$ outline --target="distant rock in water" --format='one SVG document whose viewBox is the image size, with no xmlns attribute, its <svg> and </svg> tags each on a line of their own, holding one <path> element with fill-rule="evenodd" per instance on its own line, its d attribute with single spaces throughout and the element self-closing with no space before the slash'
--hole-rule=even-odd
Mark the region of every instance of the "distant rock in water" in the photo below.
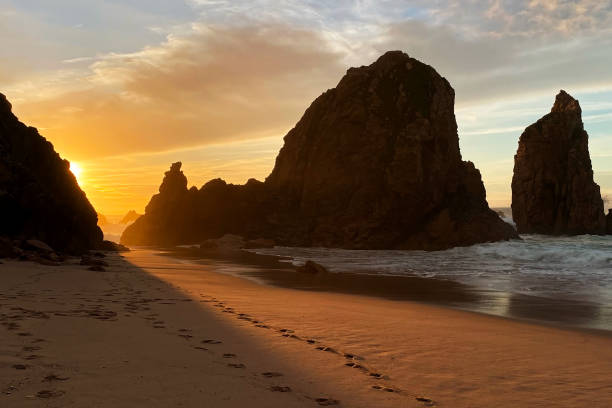
<svg viewBox="0 0 612 408">
<path fill-rule="evenodd" d="M 141 214 L 139 214 L 134 210 L 130 210 L 125 215 L 122 219 L 121 218 L 120 224 L 128 224 L 133 222 L 141 216 Z"/>
<path fill-rule="evenodd" d="M 42 241 L 57 251 L 77 253 L 96 247 L 102 242 L 102 233 L 97 225 L 97 214 L 78 185 L 74 176 L 69 170 L 69 162 L 61 159 L 52 146 L 36 129 L 23 124 L 12 114 L 10 102 L 0 93 L 0 237 L 22 240 L 34 239 Z"/>
<path fill-rule="evenodd" d="M 159 193 L 152 198 L 143 217 L 127 228 L 122 237 L 123 244 L 145 244 L 192 243 L 230 233 L 252 238 L 273 239 L 277 245 L 359 248 L 399 248 L 435 250 L 518 237 L 514 229 L 488 207 L 485 190 L 479 172 L 471 162 L 462 162 L 454 113 L 454 91 L 447 81 L 432 68 L 398 51 L 386 53 L 370 66 L 349 69 L 336 88 L 327 91 L 314 101 L 294 128 L 286 135 L 274 169 L 264 184 L 253 179 L 243 186 L 229 185 L 219 179 L 209 182 L 199 190 L 194 187 L 187 191 L 187 181 L 176 162 L 166 174 Z"/>
<path fill-rule="evenodd" d="M 97 220 L 98 226 L 103 227 L 109 224 L 110 224 L 106 216 L 100 213 L 97 213 L 98 222 Z"/>
<path fill-rule="evenodd" d="M 527 128 L 521 136 L 515 157 L 514 172 L 512 183 L 512 212 L 519 233 L 533 233 L 559 235 L 600 234 L 605 233 L 605 218 L 599 186 L 594 182 L 591 162 L 588 147 L 588 135 L 583 126 L 579 102 L 562 90 L 557 96 L 551 112 Z"/>
</svg>

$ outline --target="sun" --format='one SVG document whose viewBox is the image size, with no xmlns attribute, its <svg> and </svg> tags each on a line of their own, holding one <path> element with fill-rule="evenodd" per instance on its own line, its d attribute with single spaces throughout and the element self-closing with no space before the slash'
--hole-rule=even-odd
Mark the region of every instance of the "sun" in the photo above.
<svg viewBox="0 0 612 408">
<path fill-rule="evenodd" d="M 78 164 L 74 162 L 70 162 L 70 166 L 69 168 L 77 180 L 80 186 L 82 183 L 82 181 L 81 177 L 83 172 L 82 167 Z"/>
</svg>

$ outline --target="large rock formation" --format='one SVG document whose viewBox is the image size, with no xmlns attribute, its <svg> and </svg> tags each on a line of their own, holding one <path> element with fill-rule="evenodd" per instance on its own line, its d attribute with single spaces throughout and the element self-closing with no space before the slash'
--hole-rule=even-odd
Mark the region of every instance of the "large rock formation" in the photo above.
<svg viewBox="0 0 612 408">
<path fill-rule="evenodd" d="M 266 237 L 284 245 L 360 248 L 402 248 L 434 250 L 517 237 L 516 232 L 488 207 L 479 171 L 472 164 L 461 160 L 454 110 L 454 91 L 447 81 L 430 67 L 398 51 L 387 53 L 370 66 L 349 69 L 336 88 L 327 91 L 315 100 L 294 128 L 286 135 L 274 169 L 264 183 L 251 180 L 244 186 L 228 185 L 221 180 L 213 180 L 200 189 L 187 190 L 186 180 L 177 163 L 167 172 L 159 194 L 153 197 L 144 215 L 124 232 L 122 243 L 186 243 L 230 233 L 251 237 Z"/>
<path fill-rule="evenodd" d="M 588 147 L 588 136 L 583 126 L 579 102 L 562 90 L 557 96 L 551 112 L 527 128 L 521 136 L 515 157 L 514 174 L 512 182 L 512 212 L 519 233 L 560 234 L 600 234 L 605 232 L 605 219 L 599 185 L 594 182 Z"/>
<path fill-rule="evenodd" d="M 11 106 L 4 95 L 0 94 L 0 236 L 12 239 L 35 239 L 43 241 L 56 250 L 71 253 L 78 253 L 98 246 L 102 241 L 102 233 L 97 225 L 97 215 L 69 169 L 69 162 L 61 159 L 52 146 L 35 128 L 28 127 L 19 121 L 11 111 Z"/>
<path fill-rule="evenodd" d="M 610 235 L 612 235 L 612 209 L 609 209 L 606 218 L 606 233 Z"/>
<path fill-rule="evenodd" d="M 271 208 L 266 209 L 265 206 L 269 206 L 270 197 L 264 193 L 263 183 L 251 179 L 244 185 L 231 185 L 220 179 L 211 180 L 199 190 L 195 187 L 187 190 L 187 180 L 181 169 L 181 163 L 177 162 L 167 171 L 157 194 L 152 197 L 145 210 L 145 214 L 126 228 L 121 237 L 121 242 L 127 244 L 148 244 L 165 245 L 200 242 L 206 239 L 217 238 L 226 234 L 233 234 L 247 236 L 256 236 L 265 232 L 265 215 Z"/>
</svg>

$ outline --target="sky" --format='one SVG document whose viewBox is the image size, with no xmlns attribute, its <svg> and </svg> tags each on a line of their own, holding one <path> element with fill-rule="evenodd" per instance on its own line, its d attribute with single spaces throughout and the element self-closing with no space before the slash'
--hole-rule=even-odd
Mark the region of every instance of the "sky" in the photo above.
<svg viewBox="0 0 612 408">
<path fill-rule="evenodd" d="M 292 128 L 315 97 L 336 84 L 349 67 L 370 64 L 385 51 L 398 49 L 436 68 L 455 87 L 457 120 L 463 159 L 473 161 L 482 173 L 491 207 L 510 206 L 513 160 L 519 137 L 525 127 L 550 111 L 557 92 L 562 88 L 580 100 L 596 179 L 605 195 L 612 195 L 612 0 L 283 0 L 0 0 L 0 90 L 12 103 L 14 113 L 26 124 L 37 127 L 63 157 L 79 165 L 79 183 L 100 214 L 119 215 L 131 209 L 141 212 L 158 187 L 171 162 L 181 161 L 190 184 L 199 187 L 212 178 L 220 177 L 229 182 L 242 183 L 252 177 L 263 180 L 271 170 L 284 135 Z"/>
</svg>

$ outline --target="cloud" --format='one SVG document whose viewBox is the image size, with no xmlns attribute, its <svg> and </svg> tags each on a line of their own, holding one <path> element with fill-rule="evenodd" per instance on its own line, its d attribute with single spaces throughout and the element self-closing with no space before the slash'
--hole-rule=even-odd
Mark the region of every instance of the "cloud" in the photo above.
<svg viewBox="0 0 612 408">
<path fill-rule="evenodd" d="M 548 33 L 527 38 L 522 35 L 502 35 L 482 34 L 475 37 L 461 36 L 451 26 L 433 25 L 418 21 L 408 21 L 389 25 L 383 41 L 375 45 L 379 52 L 392 48 L 402 49 L 411 55 L 432 65 L 451 82 L 457 92 L 458 104 L 476 104 L 494 100 L 524 98 L 545 94 L 554 95 L 560 88 L 575 91 L 587 88 L 612 88 L 612 76 L 608 68 L 612 63 L 612 53 L 607 52 L 612 46 L 612 36 L 584 34 L 567 37 L 559 36 Z"/>
<path fill-rule="evenodd" d="M 110 54 L 100 57 L 90 67 L 89 75 L 79 85 L 81 89 L 21 104 L 18 110 L 34 124 L 45 124 L 46 132 L 65 153 L 78 159 L 145 150 L 149 151 L 164 150 L 190 145 L 234 140 L 240 138 L 256 137 L 262 132 L 277 131 L 279 139 L 299 117 L 310 101 L 324 90 L 334 85 L 344 70 L 341 55 L 328 48 L 317 33 L 275 24 L 235 27 L 223 27 L 195 24 L 190 35 L 168 37 L 163 44 L 127 54 Z"/>
</svg>

